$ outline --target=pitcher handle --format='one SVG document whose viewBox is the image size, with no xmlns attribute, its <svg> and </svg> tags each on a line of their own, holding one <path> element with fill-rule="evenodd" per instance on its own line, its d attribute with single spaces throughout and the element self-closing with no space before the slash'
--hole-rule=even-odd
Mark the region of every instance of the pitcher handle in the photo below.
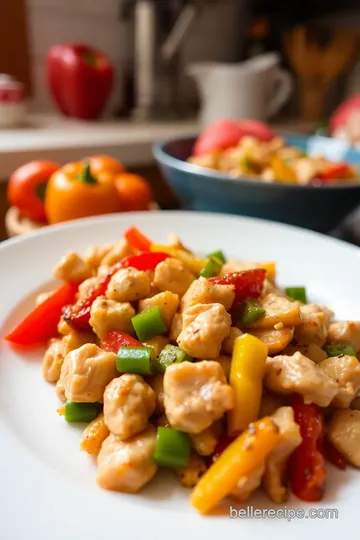
<svg viewBox="0 0 360 540">
<path fill-rule="evenodd" d="M 276 93 L 270 100 L 267 106 L 267 117 L 271 117 L 275 115 L 286 102 L 290 96 L 294 88 L 292 76 L 285 70 L 280 69 L 275 72 L 273 80 L 273 84 L 276 88 Z"/>
</svg>

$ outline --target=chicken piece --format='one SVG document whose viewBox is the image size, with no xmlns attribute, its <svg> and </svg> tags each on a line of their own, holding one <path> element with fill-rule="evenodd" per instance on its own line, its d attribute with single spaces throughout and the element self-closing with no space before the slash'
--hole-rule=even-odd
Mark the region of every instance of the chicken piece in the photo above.
<svg viewBox="0 0 360 540">
<path fill-rule="evenodd" d="M 175 313 L 174 317 L 173 317 L 170 329 L 169 336 L 169 340 L 172 342 L 176 342 L 182 330 L 182 315 L 178 313 Z"/>
<path fill-rule="evenodd" d="M 318 345 L 314 343 L 310 343 L 305 345 L 289 345 L 284 349 L 283 354 L 291 356 L 298 351 L 305 356 L 314 362 L 319 363 L 326 359 L 327 355 L 323 349 Z"/>
<path fill-rule="evenodd" d="M 90 402 L 102 402 L 105 388 L 110 381 L 118 375 L 116 367 L 116 354 L 104 351 L 94 344 L 86 344 L 72 351 L 65 357 L 61 371 L 59 382 L 59 390 L 63 386 L 66 399 L 72 401 L 81 403 Z"/>
<path fill-rule="evenodd" d="M 360 396 L 356 397 L 355 397 L 351 403 L 350 408 L 354 410 L 359 410 L 360 412 Z"/>
<path fill-rule="evenodd" d="M 116 243 L 106 254 L 101 261 L 101 265 L 109 266 L 110 267 L 120 261 L 124 258 L 133 254 L 135 254 L 133 250 L 129 245 L 126 239 L 122 239 L 121 241 Z"/>
<path fill-rule="evenodd" d="M 229 495 L 239 501 L 243 502 L 247 500 L 252 493 L 260 486 L 262 478 L 264 474 L 265 469 L 265 465 L 261 465 L 247 476 L 242 476 L 239 480 L 236 486 Z"/>
<path fill-rule="evenodd" d="M 328 341 L 331 343 L 336 343 L 348 345 L 352 346 L 356 352 L 360 352 L 360 321 L 343 321 L 330 324 L 328 331 Z"/>
<path fill-rule="evenodd" d="M 74 251 L 67 253 L 53 269 L 53 274 L 55 278 L 64 281 L 81 282 L 93 276 L 93 269 Z"/>
<path fill-rule="evenodd" d="M 344 409 L 336 412 L 328 425 L 328 429 L 327 434 L 329 439 L 332 443 L 345 457 L 351 464 L 357 467 L 360 467 L 360 411 L 356 410 Z"/>
<path fill-rule="evenodd" d="M 266 372 L 264 381 L 266 388 L 278 393 L 298 393 L 302 395 L 305 403 L 315 403 L 322 407 L 328 406 L 338 392 L 339 388 L 338 384 L 316 364 L 299 352 L 291 356 L 281 355 L 273 357 L 268 357 L 266 361 Z"/>
<path fill-rule="evenodd" d="M 39 295 L 38 294 L 35 300 L 35 306 L 37 306 L 43 303 L 44 302 L 53 295 L 54 291 L 50 291 L 41 293 Z"/>
<path fill-rule="evenodd" d="M 271 293 L 262 297 L 262 304 L 266 311 L 265 315 L 253 323 L 247 325 L 247 327 L 252 328 L 273 329 L 276 324 L 282 322 L 285 326 L 290 327 L 298 325 L 301 323 L 301 316 L 300 309 L 296 302 L 293 302 L 284 297 Z"/>
<path fill-rule="evenodd" d="M 101 279 L 102 278 L 108 275 L 111 267 L 107 265 L 100 265 L 97 270 L 97 278 Z"/>
<path fill-rule="evenodd" d="M 168 245 L 173 248 L 188 252 L 188 253 L 192 254 L 192 252 L 189 248 L 185 246 L 181 240 L 176 234 L 172 233 L 170 233 L 167 238 L 168 240 Z"/>
<path fill-rule="evenodd" d="M 87 332 L 81 333 L 72 329 L 69 333 L 62 338 L 61 343 L 61 353 L 64 358 L 66 357 L 68 353 L 88 343 L 94 343 L 96 338 L 94 334 Z"/>
<path fill-rule="evenodd" d="M 109 299 L 121 302 L 131 302 L 139 300 L 148 296 L 150 292 L 151 284 L 150 279 L 144 271 L 140 271 L 131 267 L 120 269 L 120 270 L 114 274 L 109 283 L 106 294 Z"/>
<path fill-rule="evenodd" d="M 235 339 L 243 334 L 243 333 L 239 328 L 235 327 L 231 327 L 230 330 L 229 334 L 224 340 L 222 344 L 222 350 L 227 354 L 231 355 L 233 351 Z"/>
<path fill-rule="evenodd" d="M 147 426 L 149 417 L 154 413 L 156 401 L 156 395 L 154 391 L 144 380 L 140 375 L 132 374 L 124 374 L 119 377 L 112 380 L 107 386 L 104 393 L 104 417 L 106 425 L 112 433 L 118 436 L 121 440 L 125 440 L 143 431 Z"/>
<path fill-rule="evenodd" d="M 222 355 L 218 356 L 217 358 L 213 360 L 217 362 L 222 366 L 227 381 L 229 380 L 231 367 L 231 360 L 232 360 L 230 356 Z"/>
<path fill-rule="evenodd" d="M 178 364 L 173 364 L 166 369 L 164 377 L 164 402 L 166 415 L 173 427 L 189 433 L 196 434 L 205 430 L 215 421 L 221 418 L 223 414 L 234 406 L 234 393 L 232 388 L 228 385 L 222 368 L 219 363 L 211 361 L 204 361 L 192 363 L 186 361 Z"/>
<path fill-rule="evenodd" d="M 262 171 L 261 176 L 262 180 L 268 183 L 271 183 L 275 181 L 276 180 L 276 176 L 274 171 L 272 167 L 267 167 Z"/>
<path fill-rule="evenodd" d="M 155 415 L 160 416 L 165 413 L 164 400 L 164 387 L 163 378 L 164 378 L 162 374 L 158 374 L 148 379 L 148 383 L 155 393 L 156 397 L 156 403 L 154 413 Z"/>
<path fill-rule="evenodd" d="M 221 432 L 223 428 L 223 424 L 222 421 L 217 421 L 209 427 L 203 431 L 199 433 L 191 435 L 192 445 L 194 449 L 199 455 L 204 456 L 209 456 L 213 454 L 220 437 Z"/>
<path fill-rule="evenodd" d="M 237 272 L 241 272 L 253 269 L 262 268 L 263 268 L 262 263 L 260 262 L 239 261 L 230 259 L 225 263 L 223 265 L 221 269 L 221 275 Z"/>
<path fill-rule="evenodd" d="M 297 179 L 299 184 L 304 185 L 308 184 L 316 177 L 318 173 L 318 169 L 316 161 L 314 159 L 306 157 L 300 157 L 293 162 L 292 165 L 295 171 Z"/>
<path fill-rule="evenodd" d="M 204 459 L 194 452 L 192 452 L 190 456 L 189 463 L 185 468 L 175 470 L 181 485 L 188 488 L 193 488 L 197 484 L 201 477 L 206 471 L 207 467 Z"/>
<path fill-rule="evenodd" d="M 302 322 L 296 327 L 294 336 L 296 344 L 307 344 L 311 342 L 316 344 L 321 347 L 325 343 L 328 326 L 328 320 L 321 308 L 319 306 L 310 304 L 300 306 L 300 309 Z"/>
<path fill-rule="evenodd" d="M 288 459 L 293 452 L 302 442 L 299 425 L 294 420 L 294 412 L 292 407 L 281 407 L 271 416 L 278 426 L 283 439 L 271 452 L 266 462 L 265 473 L 263 479 L 263 485 L 270 498 L 277 503 L 281 503 L 287 500 L 288 494 L 288 490 L 286 484 L 286 475 Z"/>
<path fill-rule="evenodd" d="M 87 425 L 82 435 L 80 446 L 80 449 L 84 451 L 91 455 L 98 455 L 98 454 L 105 439 L 109 436 L 110 432 L 104 421 L 104 414 L 101 414 L 92 421 Z"/>
<path fill-rule="evenodd" d="M 180 311 L 183 312 L 190 307 L 199 304 L 205 304 L 218 303 L 223 305 L 226 310 L 230 310 L 235 297 L 234 285 L 215 285 L 202 276 L 191 284 L 181 301 L 180 307 Z"/>
<path fill-rule="evenodd" d="M 288 404 L 290 399 L 289 396 L 282 394 L 281 395 L 272 393 L 267 390 L 264 390 L 261 401 L 260 409 L 259 414 L 259 418 L 266 416 L 270 416 L 278 409 Z"/>
<path fill-rule="evenodd" d="M 148 310 L 154 307 L 159 307 L 161 316 L 168 330 L 171 326 L 172 320 L 178 308 L 180 300 L 178 295 L 173 293 L 169 291 L 165 291 L 148 298 L 144 299 L 139 302 L 139 312 L 143 312 Z"/>
<path fill-rule="evenodd" d="M 169 258 L 158 264 L 155 271 L 153 282 L 156 287 L 162 291 L 170 291 L 180 296 L 183 296 L 193 281 L 196 279 L 194 274 L 179 260 L 175 258 Z"/>
<path fill-rule="evenodd" d="M 89 247 L 85 252 L 83 258 L 86 263 L 94 270 L 97 270 L 105 256 L 115 247 L 116 243 L 112 242 L 113 243 L 108 243 L 100 245 L 94 245 Z"/>
<path fill-rule="evenodd" d="M 262 293 L 259 300 L 262 302 L 264 297 L 268 297 L 266 296 L 271 293 L 276 295 L 277 296 L 285 297 L 286 296 L 283 290 L 278 287 L 274 282 L 268 279 L 265 279 L 264 281 Z"/>
<path fill-rule="evenodd" d="M 57 382 L 60 377 L 61 368 L 63 363 L 64 358 L 62 354 L 62 348 L 61 339 L 51 339 L 49 345 L 44 356 L 42 366 L 42 375 L 45 380 L 49 382 Z"/>
<path fill-rule="evenodd" d="M 282 351 L 292 340 L 294 333 L 294 327 L 290 328 L 283 328 L 278 330 L 272 329 L 264 329 L 252 330 L 248 332 L 259 339 L 267 346 L 269 354 L 276 354 Z"/>
<path fill-rule="evenodd" d="M 319 365 L 332 379 L 338 383 L 339 387 L 338 393 L 334 398 L 332 402 L 333 406 L 341 408 L 349 408 L 352 401 L 354 399 L 360 388 L 360 364 L 356 357 L 348 355 L 341 355 L 324 359 Z"/>
<path fill-rule="evenodd" d="M 192 156 L 187 160 L 191 163 L 198 166 L 213 169 L 217 169 L 219 160 L 221 153 L 217 148 L 213 150 L 197 156 Z"/>
<path fill-rule="evenodd" d="M 110 330 L 121 330 L 127 333 L 133 333 L 133 328 L 131 320 L 135 315 L 135 311 L 131 304 L 127 302 L 119 302 L 109 299 L 104 296 L 100 296 L 92 304 L 90 312 L 90 324 L 96 334 L 100 339 L 104 339 L 107 334 Z"/>
<path fill-rule="evenodd" d="M 157 466 L 153 460 L 153 456 L 156 444 L 156 429 L 150 424 L 146 430 L 140 434 L 126 441 L 122 441 L 116 436 L 111 433 L 103 443 L 97 459 L 97 482 L 100 487 L 111 490 L 129 493 L 136 493 L 149 482 L 155 475 L 157 471 Z"/>
<path fill-rule="evenodd" d="M 61 379 L 61 374 L 60 372 L 60 377 L 57 382 L 55 388 L 55 392 L 57 396 L 60 401 L 64 402 L 66 401 L 65 390 L 63 382 Z"/>
<path fill-rule="evenodd" d="M 82 282 L 79 286 L 77 295 L 77 299 L 81 299 L 85 297 L 89 292 L 89 291 L 95 287 L 98 282 L 99 281 L 97 277 L 91 277 Z"/>
<path fill-rule="evenodd" d="M 182 349 L 188 354 L 193 357 L 202 359 L 206 358 L 213 359 L 219 356 L 220 351 L 223 340 L 229 335 L 231 323 L 231 316 L 228 314 L 223 305 L 215 303 L 213 304 L 199 304 L 186 309 L 183 314 L 183 320 L 182 331 L 178 337 L 177 342 Z"/>
<path fill-rule="evenodd" d="M 155 423 L 157 426 L 166 427 L 171 427 L 168 419 L 164 413 L 163 415 L 162 415 L 155 419 Z"/>
</svg>

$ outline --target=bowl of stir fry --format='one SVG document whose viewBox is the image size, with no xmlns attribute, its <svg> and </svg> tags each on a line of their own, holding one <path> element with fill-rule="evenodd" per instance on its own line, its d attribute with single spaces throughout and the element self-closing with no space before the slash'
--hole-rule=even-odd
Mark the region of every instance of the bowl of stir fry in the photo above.
<svg viewBox="0 0 360 540">
<path fill-rule="evenodd" d="M 324 232 L 331 230 L 360 203 L 360 185 L 359 180 L 360 152 L 343 141 L 317 136 L 309 137 L 293 135 L 274 136 L 271 140 L 262 141 L 253 136 L 245 136 L 235 145 L 222 149 L 213 149 L 200 153 L 195 153 L 197 141 L 193 138 L 170 141 L 155 146 L 154 154 L 166 179 L 186 208 L 209 211 L 225 212 L 260 217 L 292 224 Z"/>
</svg>

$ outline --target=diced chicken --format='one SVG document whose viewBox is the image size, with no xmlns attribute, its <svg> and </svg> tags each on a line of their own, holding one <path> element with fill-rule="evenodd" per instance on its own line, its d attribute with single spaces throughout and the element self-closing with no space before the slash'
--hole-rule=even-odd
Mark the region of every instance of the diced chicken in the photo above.
<svg viewBox="0 0 360 540">
<path fill-rule="evenodd" d="M 236 488 L 233 489 L 230 495 L 234 498 L 242 502 L 246 501 L 253 492 L 260 486 L 261 482 L 265 469 L 265 465 L 262 465 L 247 476 L 242 476 L 238 482 Z"/>
<path fill-rule="evenodd" d="M 168 236 L 168 245 L 171 247 L 185 251 L 191 254 L 192 253 L 190 249 L 184 245 L 180 238 L 175 234 L 174 233 L 170 233 Z"/>
<path fill-rule="evenodd" d="M 213 454 L 216 446 L 219 440 L 222 428 L 222 421 L 218 421 L 213 423 L 210 427 L 199 433 L 191 435 L 192 445 L 195 451 L 199 454 L 203 456 L 209 456 Z"/>
<path fill-rule="evenodd" d="M 221 271 L 221 275 L 237 272 L 242 272 L 248 270 L 259 268 L 263 268 L 263 267 L 261 262 L 252 262 L 232 260 L 229 260 L 222 266 Z"/>
<path fill-rule="evenodd" d="M 195 165 L 202 167 L 213 169 L 217 169 L 219 160 L 221 154 L 220 154 L 219 150 L 215 149 L 213 150 L 197 156 L 192 156 L 189 158 L 189 162 Z"/>
<path fill-rule="evenodd" d="M 223 305 L 214 303 L 215 304 L 199 304 L 186 309 L 183 314 L 183 323 L 182 330 L 177 340 L 180 347 L 189 355 L 196 358 L 206 358 L 213 359 L 219 356 L 220 351 L 223 340 L 229 335 L 231 323 L 231 316 L 228 314 Z"/>
<path fill-rule="evenodd" d="M 154 391 L 156 395 L 156 403 L 154 413 L 155 415 L 159 416 L 163 415 L 165 411 L 164 402 L 164 387 L 163 378 L 164 378 L 162 374 L 158 374 L 150 378 L 148 382 L 151 387 Z"/>
<path fill-rule="evenodd" d="M 302 322 L 296 327 L 294 337 L 296 343 L 301 345 L 310 343 L 311 342 L 321 346 L 325 343 L 328 326 L 328 319 L 327 317 L 319 306 L 310 304 L 300 306 L 300 309 Z"/>
<path fill-rule="evenodd" d="M 87 279 L 80 284 L 78 289 L 77 298 L 80 299 L 84 298 L 89 292 L 98 282 L 99 281 L 97 277 L 92 277 Z"/>
<path fill-rule="evenodd" d="M 332 403 L 335 407 L 344 408 L 348 408 L 360 388 L 360 364 L 356 357 L 348 355 L 342 355 L 328 358 L 320 363 L 319 365 L 332 379 L 338 383 L 339 387 L 338 393 L 333 399 Z"/>
<path fill-rule="evenodd" d="M 265 315 L 253 323 L 246 325 L 250 328 L 258 328 L 273 329 L 277 323 L 281 322 L 288 327 L 295 326 L 301 323 L 301 318 L 300 309 L 297 303 L 291 301 L 284 297 L 271 293 L 262 297 L 262 304 L 266 311 Z"/>
<path fill-rule="evenodd" d="M 272 450 L 266 462 L 265 471 L 263 482 L 265 489 L 271 499 L 278 503 L 283 502 L 287 500 L 288 492 L 286 485 L 286 472 L 288 460 L 293 451 L 301 444 L 302 440 L 299 425 L 294 420 L 294 410 L 290 407 L 281 407 L 272 415 L 273 419 L 279 427 L 282 438 L 281 442 Z"/>
<path fill-rule="evenodd" d="M 331 343 L 337 343 L 349 345 L 353 347 L 356 352 L 360 352 L 360 321 L 344 321 L 340 322 L 331 323 L 328 330 L 328 341 Z"/>
<path fill-rule="evenodd" d="M 222 350 L 226 353 L 230 355 L 232 354 L 234 346 L 235 339 L 243 334 L 243 333 L 239 328 L 235 327 L 231 327 L 230 330 L 229 334 L 224 340 L 222 344 Z"/>
<path fill-rule="evenodd" d="M 41 304 L 51 297 L 54 292 L 55 291 L 50 291 L 41 293 L 39 295 L 38 294 L 35 300 L 35 305 L 37 306 Z"/>
<path fill-rule="evenodd" d="M 189 488 L 193 488 L 198 482 L 203 474 L 206 472 L 207 468 L 205 461 L 196 452 L 192 452 L 187 467 L 181 469 L 177 469 L 176 473 L 182 486 Z"/>
<path fill-rule="evenodd" d="M 293 166 L 297 177 L 298 183 L 302 185 L 306 185 L 310 183 L 312 179 L 316 177 L 318 173 L 318 168 L 316 162 L 311 158 L 304 157 L 300 157 L 293 162 Z"/>
<path fill-rule="evenodd" d="M 57 396 L 60 401 L 64 402 L 66 401 L 65 390 L 63 382 L 61 379 L 61 374 L 60 372 L 60 377 L 57 382 L 55 387 L 55 391 Z"/>
<path fill-rule="evenodd" d="M 129 268 L 121 269 L 113 275 L 109 283 L 106 294 L 109 299 L 121 302 L 133 302 L 147 297 L 150 292 L 151 284 L 150 279 L 144 271 L 140 271 L 134 268 L 130 267 Z"/>
<path fill-rule="evenodd" d="M 169 258 L 157 265 L 155 271 L 153 283 L 156 287 L 162 291 L 170 291 L 180 296 L 183 296 L 191 284 L 195 279 L 195 275 L 179 260 L 175 258 Z"/>
<path fill-rule="evenodd" d="M 221 418 L 223 414 L 234 406 L 234 394 L 232 388 L 228 385 L 222 368 L 219 363 L 211 361 L 204 361 L 192 363 L 186 361 L 181 363 L 172 365 L 166 369 L 164 377 L 164 402 L 166 415 L 172 426 L 183 431 L 194 434 L 204 431 L 215 421 Z"/>
<path fill-rule="evenodd" d="M 223 305 L 227 311 L 230 309 L 235 297 L 234 285 L 213 285 L 210 281 L 203 277 L 201 277 L 192 283 L 182 298 L 180 306 L 182 312 L 192 306 L 199 304 L 205 304 L 218 303 Z"/>
<path fill-rule="evenodd" d="M 360 411 L 356 410 L 345 409 L 336 412 L 332 418 L 328 426 L 328 437 L 333 444 L 347 459 L 351 464 L 357 467 L 360 467 Z"/>
<path fill-rule="evenodd" d="M 355 398 L 351 403 L 351 404 L 350 408 L 354 410 L 359 410 L 360 412 L 360 396 L 356 397 Z"/>
<path fill-rule="evenodd" d="M 109 299 L 104 296 L 100 296 L 92 303 L 90 314 L 90 324 L 96 334 L 100 339 L 104 339 L 104 338 L 110 330 L 121 330 L 127 333 L 133 333 L 133 327 L 131 321 L 132 317 L 135 316 L 135 311 L 131 304 L 127 302 L 119 302 Z"/>
<path fill-rule="evenodd" d="M 270 279 L 265 279 L 264 281 L 262 293 L 260 299 L 261 303 L 264 297 L 271 293 L 276 295 L 285 297 L 286 296 L 283 290 L 276 286 L 273 281 L 269 280 Z"/>
<path fill-rule="evenodd" d="M 113 353 L 104 351 L 94 344 L 86 344 L 72 351 L 65 357 L 61 371 L 59 382 L 59 389 L 63 386 L 66 399 L 76 402 L 102 402 L 105 388 L 111 380 L 117 376 L 116 362 L 117 356 Z"/>
<path fill-rule="evenodd" d="M 272 391 L 282 393 L 291 393 L 295 392 L 302 395 L 305 403 L 315 403 L 322 407 L 328 406 L 338 392 L 339 388 L 338 384 L 330 377 L 316 364 L 299 352 L 291 356 L 281 355 L 267 358 L 266 365 L 265 386 Z"/>
<path fill-rule="evenodd" d="M 265 390 L 262 396 L 259 414 L 259 418 L 266 416 L 270 416 L 278 409 L 288 404 L 289 402 L 289 396 L 282 394 L 276 394 Z"/>
<path fill-rule="evenodd" d="M 109 266 L 110 267 L 120 261 L 124 258 L 133 254 L 133 249 L 129 245 L 126 239 L 122 239 L 122 240 L 114 245 L 101 260 L 101 265 Z"/>
<path fill-rule="evenodd" d="M 64 281 L 81 282 L 93 276 L 93 271 L 91 267 L 75 252 L 70 252 L 65 256 L 63 257 L 53 270 L 53 274 L 55 278 Z"/>
<path fill-rule="evenodd" d="M 221 355 L 216 358 L 216 359 L 213 360 L 219 363 L 222 367 L 223 368 L 226 379 L 229 380 L 231 365 L 231 360 L 232 360 L 230 356 L 223 355 Z"/>
<path fill-rule="evenodd" d="M 95 270 L 97 270 L 105 256 L 115 247 L 116 243 L 114 242 L 110 243 L 90 246 L 85 252 L 83 257 L 85 262 L 92 268 Z"/>
<path fill-rule="evenodd" d="M 314 343 L 310 343 L 306 345 L 289 345 L 284 349 L 283 353 L 290 356 L 294 354 L 294 353 L 298 351 L 305 356 L 314 362 L 319 363 L 326 359 L 327 355 L 325 351 L 318 345 Z"/>
<path fill-rule="evenodd" d="M 169 336 L 170 341 L 175 342 L 177 341 L 179 335 L 180 335 L 182 328 L 182 315 L 178 313 L 175 313 L 174 317 L 173 317 L 170 329 Z"/>
<path fill-rule="evenodd" d="M 276 354 L 282 351 L 292 340 L 294 333 L 294 327 L 290 328 L 286 328 L 286 327 L 278 330 L 274 329 L 263 329 L 251 330 L 249 333 L 261 340 L 267 347 L 269 354 Z"/>
<path fill-rule="evenodd" d="M 97 270 L 97 277 L 100 279 L 108 275 L 111 267 L 107 265 L 100 265 Z"/>
<path fill-rule="evenodd" d="M 157 418 L 156 418 L 155 422 L 157 426 L 166 427 L 171 427 L 168 419 L 165 414 L 164 414 Z"/>
<path fill-rule="evenodd" d="M 178 308 L 180 300 L 178 295 L 172 292 L 168 291 L 164 291 L 149 298 L 144 299 L 139 302 L 139 312 L 146 311 L 154 307 L 159 307 L 161 316 L 167 328 L 171 327 L 172 320 Z"/>
<path fill-rule="evenodd" d="M 57 382 L 60 377 L 61 368 L 63 363 L 64 358 L 62 354 L 62 348 L 61 339 L 52 339 L 46 351 L 43 359 L 42 368 L 42 375 L 45 380 L 49 382 Z"/>
<path fill-rule="evenodd" d="M 97 482 L 100 487 L 111 490 L 129 493 L 136 493 L 149 482 L 155 475 L 157 471 L 157 467 L 152 458 L 155 450 L 156 442 L 156 430 L 150 424 L 144 432 L 126 441 L 122 441 L 111 433 L 103 443 L 97 459 L 98 470 L 97 473 Z"/>
<path fill-rule="evenodd" d="M 71 329 L 69 333 L 64 336 L 61 341 L 61 353 L 64 358 L 66 357 L 68 353 L 88 343 L 94 343 L 96 338 L 94 334 L 87 332 L 81 333 Z"/>
<path fill-rule="evenodd" d="M 132 374 L 124 374 L 119 377 L 112 380 L 107 386 L 104 393 L 104 416 L 105 422 L 111 433 L 117 435 L 121 440 L 125 440 L 143 431 L 147 426 L 149 417 L 153 414 L 155 407 L 156 399 L 156 395 L 154 391 L 144 380 L 140 375 Z"/>
</svg>

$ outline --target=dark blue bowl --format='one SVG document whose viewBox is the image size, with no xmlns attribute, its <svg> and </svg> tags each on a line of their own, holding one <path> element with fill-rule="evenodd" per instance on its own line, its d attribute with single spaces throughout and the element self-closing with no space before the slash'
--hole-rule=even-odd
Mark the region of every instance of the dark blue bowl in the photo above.
<svg viewBox="0 0 360 540">
<path fill-rule="evenodd" d="M 300 226 L 318 231 L 326 232 L 332 229 L 360 203 L 360 183 L 353 184 L 325 186 L 301 186 L 292 184 L 266 183 L 243 177 L 237 178 L 191 164 L 186 161 L 191 154 L 195 138 L 187 138 L 169 141 L 155 145 L 153 151 L 156 159 L 166 180 L 178 196 L 185 208 L 203 211 L 223 212 L 264 218 Z M 298 147 L 311 155 L 320 154 L 334 161 L 346 161 L 356 166 L 360 171 L 360 151 L 355 150 L 343 141 L 319 136 L 308 137 L 291 135 L 283 135 L 287 144 Z"/>
</svg>

